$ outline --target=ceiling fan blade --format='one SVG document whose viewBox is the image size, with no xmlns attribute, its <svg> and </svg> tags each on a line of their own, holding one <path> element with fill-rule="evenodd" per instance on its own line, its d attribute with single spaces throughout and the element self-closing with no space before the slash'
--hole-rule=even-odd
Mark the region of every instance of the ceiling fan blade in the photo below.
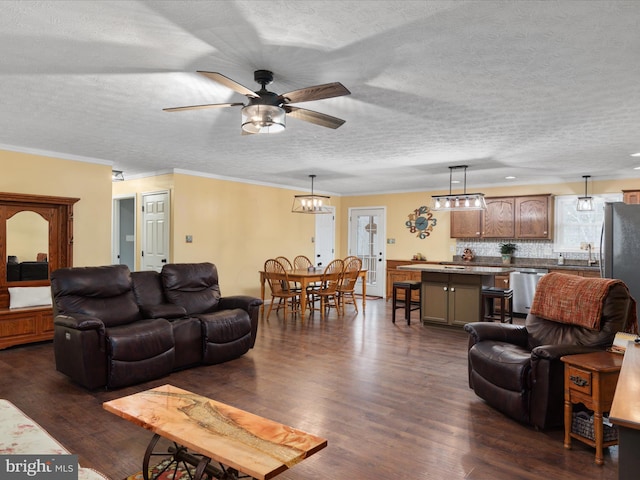
<svg viewBox="0 0 640 480">
<path fill-rule="evenodd" d="M 237 92 L 252 98 L 259 98 L 259 96 L 253 91 L 246 87 L 223 75 L 219 73 L 215 72 L 198 71 L 196 72 L 231 89 Z"/>
<path fill-rule="evenodd" d="M 226 103 L 222 104 L 210 104 L 190 106 L 164 108 L 163 111 L 170 112 L 174 112 L 188 110 L 206 109 L 217 108 L 223 108 L 235 106 L 244 106 L 244 103 Z"/>
<path fill-rule="evenodd" d="M 338 82 L 328 84 L 318 85 L 297 90 L 280 95 L 284 99 L 284 103 L 295 103 L 318 100 L 323 99 L 347 95 L 351 93 L 348 89 Z"/>
<path fill-rule="evenodd" d="M 295 118 L 321 126 L 336 129 L 346 122 L 345 120 L 318 112 L 287 105 L 284 107 L 288 115 Z"/>
</svg>

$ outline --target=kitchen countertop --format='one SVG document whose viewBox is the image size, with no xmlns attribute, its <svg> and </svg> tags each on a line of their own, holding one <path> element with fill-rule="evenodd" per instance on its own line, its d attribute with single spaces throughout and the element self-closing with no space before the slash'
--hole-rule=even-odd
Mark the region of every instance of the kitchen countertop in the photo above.
<svg viewBox="0 0 640 480">
<path fill-rule="evenodd" d="M 542 268 L 558 270 L 591 271 L 599 272 L 599 265 L 588 265 L 586 260 L 565 260 L 565 265 L 559 265 L 551 259 L 521 258 L 515 257 L 510 265 L 511 268 L 516 270 L 520 268 Z M 499 266 L 504 265 L 499 257 L 477 257 L 470 262 L 454 257 L 454 261 L 444 261 L 439 263 L 445 265 L 460 265 L 491 266 Z"/>
<path fill-rule="evenodd" d="M 434 264 L 412 264 L 399 266 L 396 268 L 403 270 L 415 270 L 428 272 L 441 273 L 469 274 L 478 275 L 488 275 L 505 274 L 514 271 L 514 268 L 510 267 L 485 266 L 477 265 L 456 265 Z"/>
</svg>

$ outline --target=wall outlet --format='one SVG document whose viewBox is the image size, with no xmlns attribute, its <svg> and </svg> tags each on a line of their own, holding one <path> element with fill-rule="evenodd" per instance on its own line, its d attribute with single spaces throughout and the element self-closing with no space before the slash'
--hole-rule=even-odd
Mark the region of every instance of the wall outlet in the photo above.
<svg viewBox="0 0 640 480">
<path fill-rule="evenodd" d="M 387 240 L 387 244 L 394 244 L 396 243 L 396 239 L 394 238 L 388 238 Z"/>
<path fill-rule="evenodd" d="M 456 249 L 457 248 L 453 245 L 450 245 L 449 249 L 451 253 L 455 253 Z"/>
<path fill-rule="evenodd" d="M 186 235 L 185 239 L 186 243 L 191 243 L 193 242 L 193 238 L 192 235 Z"/>
</svg>

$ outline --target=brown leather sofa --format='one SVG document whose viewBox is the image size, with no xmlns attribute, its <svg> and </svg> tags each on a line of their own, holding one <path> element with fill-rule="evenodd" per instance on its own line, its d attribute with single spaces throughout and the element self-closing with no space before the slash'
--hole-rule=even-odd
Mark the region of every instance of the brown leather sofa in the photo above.
<svg viewBox="0 0 640 480">
<path fill-rule="evenodd" d="M 468 382 L 475 393 L 493 407 L 515 420 L 543 429 L 563 425 L 564 383 L 564 365 L 560 358 L 565 355 L 584 353 L 605 349 L 611 346 L 616 332 L 626 330 L 638 330 L 635 315 L 635 303 L 629 294 L 627 287 L 620 281 L 608 281 L 553 273 L 543 277 L 536 291 L 531 313 L 527 315 L 524 325 L 477 322 L 467 324 L 464 328 L 469 334 L 468 353 Z M 578 284 L 590 289 L 594 281 L 599 283 L 606 293 L 596 306 L 600 316 L 597 328 L 590 328 L 580 325 L 580 318 L 576 322 L 564 323 L 556 319 L 544 318 L 540 313 L 543 302 L 550 309 L 561 312 L 574 307 L 574 313 L 585 307 L 588 297 L 580 294 Z M 544 281 L 548 276 L 552 282 L 545 291 Z M 572 290 L 574 298 L 568 299 L 568 292 Z"/>
<path fill-rule="evenodd" d="M 130 272 L 126 265 L 66 268 L 54 271 L 51 276 L 54 317 L 54 351 L 57 370 L 68 376 L 75 382 L 87 388 L 118 388 L 162 377 L 174 371 L 196 365 L 221 363 L 241 356 L 255 345 L 259 308 L 262 303 L 260 299 L 248 296 L 221 297 L 216 266 L 210 263 L 191 264 L 166 264 L 160 273 L 154 271 Z"/>
</svg>

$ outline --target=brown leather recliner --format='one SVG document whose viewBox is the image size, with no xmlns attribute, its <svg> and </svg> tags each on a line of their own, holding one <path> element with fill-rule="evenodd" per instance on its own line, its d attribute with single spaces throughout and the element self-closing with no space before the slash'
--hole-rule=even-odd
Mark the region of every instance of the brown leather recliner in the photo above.
<svg viewBox="0 0 640 480">
<path fill-rule="evenodd" d="M 637 320 L 635 316 L 635 301 L 630 297 L 627 287 L 620 281 L 581 277 L 550 272 L 542 278 L 536 291 L 531 311 L 526 318 L 524 326 L 483 322 L 468 323 L 464 328 L 469 334 L 468 354 L 469 384 L 475 393 L 493 407 L 517 421 L 543 429 L 563 425 L 564 363 L 560 360 L 562 356 L 606 349 L 611 347 L 616 331 L 637 331 Z M 582 315 L 588 311 L 598 317 L 594 323 L 587 326 Z M 601 296 L 582 294 L 592 289 L 601 292 Z"/>
</svg>

